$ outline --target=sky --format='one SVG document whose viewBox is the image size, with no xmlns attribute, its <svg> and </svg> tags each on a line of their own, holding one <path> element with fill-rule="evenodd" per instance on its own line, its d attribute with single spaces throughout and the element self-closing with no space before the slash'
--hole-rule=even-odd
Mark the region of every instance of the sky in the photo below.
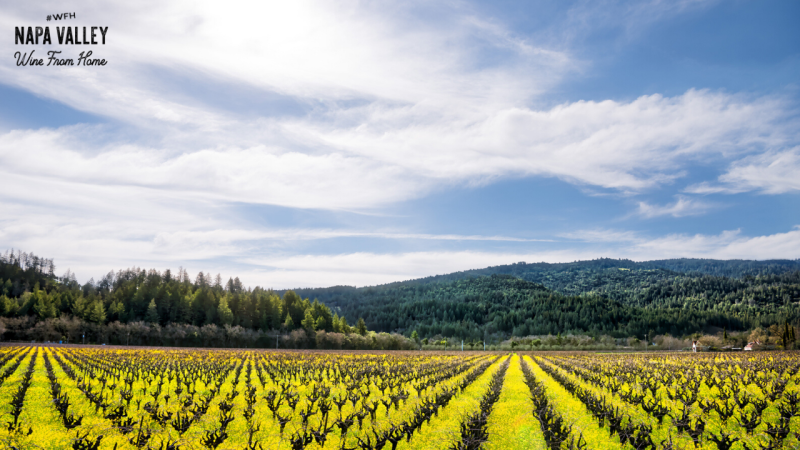
<svg viewBox="0 0 800 450">
<path fill-rule="evenodd" d="M 340 285 L 364 286 L 515 262 L 566 262 L 604 257 L 646 260 L 682 257 L 728 259 L 800 259 L 800 3 L 796 1 L 409 1 L 120 1 L 38 2 L 0 1 L 0 249 L 16 249 L 55 259 L 58 274 L 70 269 L 81 283 L 122 268 L 175 269 L 239 277 L 245 285 L 279 289 Z M 108 61 L 104 66 L 20 66 L 15 52 L 45 59 L 50 49 L 76 61 L 81 50 Z M 60 45 L 54 33 L 58 27 L 108 27 L 105 45 Z M 54 44 L 16 44 L 15 27 L 51 27 Z M 75 12 L 75 18 L 46 21 L 47 15 Z"/>
</svg>

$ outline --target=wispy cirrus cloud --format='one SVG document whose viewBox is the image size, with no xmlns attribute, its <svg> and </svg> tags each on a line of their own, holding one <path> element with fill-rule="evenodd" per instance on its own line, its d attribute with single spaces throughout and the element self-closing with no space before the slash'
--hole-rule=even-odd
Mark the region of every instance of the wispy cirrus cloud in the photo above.
<svg viewBox="0 0 800 450">
<path fill-rule="evenodd" d="M 578 102 L 543 111 L 517 108 L 462 115 L 432 110 L 424 106 L 393 108 L 373 105 L 348 109 L 341 114 L 360 116 L 355 127 L 346 123 L 317 121 L 312 118 L 245 122 L 239 122 L 230 130 L 197 132 L 183 142 L 176 136 L 148 145 L 119 140 L 93 142 L 91 136 L 105 131 L 102 126 L 10 131 L 0 140 L 0 158 L 6 171 L 36 177 L 46 177 L 102 187 L 112 184 L 206 195 L 210 198 L 308 208 L 343 209 L 371 208 L 420 197 L 441 186 L 484 184 L 507 176 L 551 176 L 580 184 L 627 191 L 641 191 L 680 179 L 689 161 L 743 154 L 794 140 L 792 125 L 781 120 L 781 104 L 765 99 L 749 103 L 732 96 L 693 90 L 679 97 L 646 96 L 631 102 Z M 248 147 L 239 136 L 263 136 L 265 143 Z M 198 134 L 207 144 L 193 147 Z"/>
<path fill-rule="evenodd" d="M 583 31 L 582 28 L 620 28 L 624 30 L 626 36 L 632 38 L 641 34 L 648 26 L 676 16 L 708 8 L 719 2 L 719 0 L 682 0 L 672 1 L 650 0 L 631 3 L 617 0 L 606 0 L 602 1 L 584 1 L 578 2 L 569 10 L 569 19 L 574 26 L 568 28 Z"/>
<path fill-rule="evenodd" d="M 686 192 L 701 194 L 722 193 L 730 194 L 751 191 L 757 191 L 767 194 L 779 194 L 800 191 L 800 147 L 795 147 L 780 151 L 772 151 L 746 157 L 733 163 L 726 173 L 720 176 L 717 182 L 703 182 L 687 187 Z"/>
<path fill-rule="evenodd" d="M 701 200 L 678 195 L 678 199 L 673 203 L 665 205 L 654 205 L 647 202 L 639 202 L 638 207 L 637 214 L 645 218 L 651 218 L 667 216 L 677 217 L 681 217 L 704 214 L 718 205 Z"/>
<path fill-rule="evenodd" d="M 601 243 L 610 243 L 637 242 L 642 240 L 640 234 L 634 231 L 628 231 L 599 228 L 587 229 L 557 234 L 562 238 L 580 241 L 594 244 Z"/>
</svg>

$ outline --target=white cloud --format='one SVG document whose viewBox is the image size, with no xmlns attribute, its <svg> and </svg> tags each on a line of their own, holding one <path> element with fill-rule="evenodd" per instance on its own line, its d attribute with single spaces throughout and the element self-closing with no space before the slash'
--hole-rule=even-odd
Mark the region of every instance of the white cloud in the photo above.
<svg viewBox="0 0 800 450">
<path fill-rule="evenodd" d="M 503 236 L 471 236 L 418 234 L 399 231 L 283 228 L 239 228 L 215 204 L 197 196 L 188 205 L 185 197 L 164 198 L 156 191 L 142 198 L 142 190 L 123 186 L 108 186 L 102 198 L 96 198 L 90 186 L 80 191 L 80 185 L 47 180 L 42 187 L 53 194 L 47 203 L 24 194 L 33 180 L 18 176 L 7 179 L 5 194 L 22 200 L 18 203 L 2 200 L 0 204 L 4 214 L 0 222 L 0 247 L 13 247 L 55 258 L 60 273 L 70 267 L 84 281 L 91 277 L 98 278 L 109 270 L 134 266 L 163 269 L 184 266 L 193 274 L 200 270 L 230 276 L 239 276 L 246 284 L 282 288 L 347 284 L 363 286 L 520 261 L 537 262 L 559 262 L 606 257 L 645 260 L 682 257 L 759 259 L 796 258 L 800 253 L 800 228 L 772 235 L 748 237 L 735 230 L 713 235 L 672 234 L 656 238 L 632 231 L 607 229 L 592 229 L 559 235 L 557 241 L 538 244 L 534 240 Z M 525 251 L 428 251 L 388 253 L 362 252 L 335 254 L 318 254 L 297 248 L 292 242 L 353 237 L 408 240 L 431 240 L 493 241 L 526 243 Z"/>
<path fill-rule="evenodd" d="M 646 218 L 651 218 L 664 216 L 681 217 L 703 214 L 716 205 L 710 203 L 695 199 L 679 196 L 675 203 L 664 205 L 653 205 L 646 202 L 639 202 L 637 214 Z"/>
<path fill-rule="evenodd" d="M 570 257 L 576 253 L 567 252 L 538 255 L 506 253 L 460 251 L 458 252 L 415 252 L 395 254 L 357 253 L 330 255 L 299 255 L 283 258 L 265 260 L 255 259 L 247 261 L 254 266 L 263 266 L 266 270 L 253 269 L 247 279 L 263 279 L 263 284 L 277 288 L 319 287 L 337 285 L 374 285 L 447 273 L 521 261 L 532 257 L 545 258 L 526 261 L 530 262 L 543 260 L 554 262 L 561 260 L 566 256 Z"/>
<path fill-rule="evenodd" d="M 355 253 L 332 255 L 297 255 L 283 258 L 249 259 L 251 270 L 245 270 L 247 281 L 254 280 L 263 285 L 276 288 L 319 287 L 341 284 L 364 286 L 385 283 L 523 261 L 556 263 L 607 257 L 632 259 L 639 261 L 675 258 L 748 259 L 795 259 L 800 253 L 800 228 L 784 233 L 752 237 L 741 236 L 738 230 L 726 231 L 717 235 L 670 235 L 653 239 L 640 237 L 633 243 L 627 233 L 612 232 L 607 238 L 593 242 L 599 245 L 552 251 L 530 252 L 492 252 L 470 251 L 444 252 L 415 252 L 395 254 Z M 605 245 L 621 236 L 621 246 Z"/>
<path fill-rule="evenodd" d="M 459 184 L 480 184 L 503 177 L 527 175 L 555 176 L 578 183 L 622 190 L 643 190 L 681 177 L 688 161 L 751 151 L 785 142 L 793 131 L 775 122 L 783 114 L 780 104 L 766 100 L 748 103 L 727 95 L 693 90 L 679 97 L 646 96 L 629 103 L 605 102 L 578 102 L 543 111 L 516 108 L 466 115 L 432 110 L 424 106 L 394 108 L 374 105 L 348 109 L 341 114 L 358 117 L 357 126 L 317 121 L 313 118 L 239 122 L 229 130 L 188 133 L 188 143 L 173 135 L 154 145 L 131 144 L 124 135 L 110 142 L 93 142 L 93 134 L 107 132 L 105 128 L 78 126 L 52 130 L 10 131 L 0 138 L 0 170 L 35 177 L 50 177 L 83 184 L 132 186 L 206 196 L 219 199 L 307 208 L 344 209 L 371 208 L 418 197 L 440 186 Z M 259 135 L 268 143 L 239 147 L 239 136 L 248 141 Z"/>
<path fill-rule="evenodd" d="M 563 238 L 592 243 L 617 242 L 633 242 L 638 241 L 641 239 L 638 233 L 631 231 L 624 231 L 598 228 L 596 229 L 590 229 L 558 234 L 558 236 Z"/>
<path fill-rule="evenodd" d="M 718 235 L 672 235 L 638 244 L 639 255 L 655 254 L 662 258 L 692 257 L 701 258 L 728 259 L 796 259 L 800 253 L 800 230 L 796 229 L 785 233 L 777 233 L 772 235 L 749 237 L 741 236 L 739 230 L 726 231 Z"/>
<path fill-rule="evenodd" d="M 466 8 L 448 6 L 437 21 L 417 20 L 422 5 L 374 8 L 368 5 L 308 1 L 250 4 L 172 1 L 140 4 L 114 3 L 98 5 L 78 18 L 109 25 L 109 44 L 97 51 L 107 55 L 111 65 L 101 68 L 20 68 L 10 59 L 0 61 L 0 72 L 5 82 L 92 113 L 113 118 L 126 125 L 118 127 L 18 131 L 4 135 L 1 159 L 18 171 L 100 184 L 114 183 L 193 192 L 226 199 L 309 208 L 349 209 L 370 208 L 421 196 L 442 185 L 481 184 L 504 177 L 538 175 L 559 177 L 571 182 L 630 192 L 653 188 L 684 176 L 687 162 L 712 157 L 730 158 L 770 149 L 775 152 L 798 141 L 796 122 L 787 123 L 786 106 L 769 98 L 753 99 L 693 89 L 678 97 L 644 96 L 630 102 L 575 102 L 548 109 L 536 109 L 536 95 L 555 85 L 576 64 L 567 51 L 555 51 L 514 35 L 500 23 L 476 17 Z M 236 86 L 256 92 L 276 92 L 308 107 L 306 116 L 246 116 L 216 106 L 208 94 L 217 87 Z M 8 29 L 40 18 L 54 3 L 10 8 L 0 21 Z M 204 86 L 201 95 L 162 80 L 194 73 Z M 477 48 L 502 51 L 504 57 L 488 65 Z M 641 11 L 684 11 L 686 4 L 667 7 L 657 2 Z M 0 40 L 0 52 L 18 48 Z"/>
<path fill-rule="evenodd" d="M 567 23 L 559 23 L 557 29 L 553 33 L 572 40 L 591 38 L 597 33 L 608 33 L 608 30 L 622 30 L 621 38 L 628 40 L 641 39 L 642 35 L 651 30 L 654 23 L 662 22 L 680 15 L 692 13 L 713 6 L 719 0 L 677 0 L 673 1 L 653 0 L 647 0 L 632 2 L 613 0 L 576 1 L 567 13 Z"/>
<path fill-rule="evenodd" d="M 700 91 L 690 91 L 680 97 L 666 98 L 659 95 L 645 96 L 629 103 L 609 101 L 565 104 L 543 112 L 522 108 L 482 111 L 482 115 L 445 114 L 442 118 L 412 120 L 420 111 L 365 108 L 365 115 L 357 128 L 335 126 L 311 126 L 305 133 L 311 133 L 327 146 L 407 168 L 433 179 L 460 180 L 515 175 L 546 175 L 560 177 L 571 181 L 610 188 L 638 190 L 653 187 L 683 175 L 682 169 L 687 162 L 712 156 L 738 154 L 785 141 L 785 133 L 796 133 L 772 122 L 783 115 L 781 105 L 768 100 L 746 102 L 731 96 Z"/>
<path fill-rule="evenodd" d="M 795 147 L 781 151 L 771 151 L 746 157 L 734 162 L 725 174 L 720 176 L 717 183 L 706 181 L 689 186 L 684 190 L 689 193 L 704 194 L 723 193 L 732 194 L 750 191 L 758 191 L 768 194 L 779 194 L 800 191 L 800 147 Z"/>
<path fill-rule="evenodd" d="M 721 193 L 732 194 L 745 192 L 751 190 L 741 186 L 737 187 L 723 185 L 718 183 L 705 181 L 693 184 L 684 189 L 684 192 L 695 194 L 712 194 Z"/>
<path fill-rule="evenodd" d="M 218 202 L 201 195 L 188 195 L 138 187 L 109 184 L 99 190 L 92 185 L 10 174 L 4 178 L 4 188 L 0 194 L 0 248 L 18 248 L 55 259 L 60 274 L 69 267 L 83 282 L 92 277 L 96 279 L 109 271 L 134 266 L 159 269 L 187 267 L 194 272 L 201 270 L 241 277 L 250 283 L 283 286 L 283 278 L 274 274 L 267 278 L 260 275 L 247 278 L 253 269 L 248 261 L 257 257 L 272 270 L 285 272 L 290 280 L 296 280 L 294 266 L 282 268 L 283 261 L 292 260 L 292 253 L 317 241 L 347 238 L 392 240 L 414 242 L 437 241 L 530 243 L 551 241 L 510 236 L 409 233 L 398 229 L 278 228 L 250 223 L 240 223 L 230 208 L 221 207 Z M 49 193 L 46 197 L 40 195 L 32 186 Z"/>
<path fill-rule="evenodd" d="M 752 156 L 736 162 L 727 173 L 720 177 L 720 181 L 737 189 L 757 190 L 771 194 L 777 194 L 800 191 L 800 146 L 785 151 L 773 152 Z"/>
<path fill-rule="evenodd" d="M 98 114 L 109 115 L 123 121 L 152 126 L 194 123 L 221 125 L 213 113 L 202 109 L 202 102 L 165 90 L 160 79 L 164 75 L 194 73 L 211 83 L 230 83 L 314 101 L 365 99 L 410 105 L 424 103 L 450 107 L 458 98 L 462 107 L 490 103 L 518 104 L 551 84 L 559 72 L 570 66 L 569 56 L 514 37 L 500 24 L 488 25 L 457 5 L 440 6 L 436 21 L 425 18 L 425 4 L 383 5 L 358 4 L 354 2 L 294 1 L 289 3 L 232 1 L 226 2 L 173 0 L 169 2 L 109 2 L 95 5 L 72 21 L 72 25 L 93 25 L 101 22 L 109 27 L 108 43 L 94 53 L 111 61 L 100 70 L 78 67 L 42 70 L 16 67 L 11 60 L 0 63 L 5 82 Z M 38 23 L 60 3 L 39 3 L 36 8 L 9 4 L 0 22 L 4 30 L 30 22 Z M 467 43 L 507 49 L 502 64 L 486 65 Z M 8 40 L 0 41 L 0 50 L 10 54 L 19 49 Z"/>
<path fill-rule="evenodd" d="M 709 159 L 739 160 L 720 181 L 725 185 L 780 193 L 798 189 L 791 170 L 797 166 L 798 125 L 787 105 L 770 98 L 750 98 L 695 89 L 674 97 L 647 95 L 631 101 L 573 102 L 545 109 L 536 98 L 582 64 L 569 51 L 518 36 L 491 19 L 479 18 L 458 3 L 445 5 L 433 21 L 413 8 L 436 8 L 422 3 L 397 5 L 307 1 L 246 3 L 247 2 L 103 2 L 81 12 L 71 26 L 109 25 L 108 44 L 95 52 L 110 61 L 105 68 L 16 67 L 12 58 L 0 59 L 0 78 L 7 84 L 109 119 L 113 125 L 11 131 L 0 135 L 0 175 L 4 184 L 0 196 L 0 243 L 58 258 L 59 265 L 92 271 L 133 264 L 159 266 L 220 256 L 242 257 L 242 243 L 343 236 L 348 233 L 397 239 L 511 240 L 515 237 L 431 235 L 392 230 L 372 232 L 329 230 L 251 230 L 223 211 L 229 202 L 362 212 L 421 196 L 441 187 L 479 185 L 506 177 L 553 176 L 581 185 L 635 193 L 684 177 L 688 163 Z M 333 280 L 330 265 L 352 263 L 356 269 L 341 282 L 365 283 L 426 274 L 474 263 L 476 267 L 526 256 L 503 254 L 422 254 L 401 259 L 397 270 L 390 268 L 393 256 L 364 254 L 339 260 L 323 256 L 315 272 L 304 272 L 315 280 Z M 246 114 L 224 107 L 210 93 L 230 87 L 258 94 L 277 94 L 299 105 L 300 113 L 269 112 Z M 63 8 L 59 2 L 4 4 L 0 28 L 42 23 L 44 15 Z M 644 215 L 677 215 L 700 210 L 699 201 L 679 200 L 673 206 L 642 205 Z M 304 274 L 292 258 L 277 254 L 275 266 L 298 277 Z M 359 269 L 358 259 L 375 259 L 377 273 Z M 21 48 L 2 38 L 0 54 L 10 55 Z M 541 256 L 574 259 L 587 253 L 565 251 Z M 478 50 L 503 56 L 489 60 Z"/>
<path fill-rule="evenodd" d="M 679 258 L 746 259 L 758 260 L 775 259 L 797 259 L 800 254 L 800 227 L 795 226 L 793 230 L 783 233 L 759 236 L 743 236 L 740 230 L 726 230 L 716 235 L 700 234 L 670 234 L 659 237 L 648 237 L 640 233 L 628 231 L 593 229 L 571 233 L 569 237 L 598 245 L 585 247 L 596 253 L 597 257 L 627 258 L 641 261 L 658 259 Z"/>
</svg>

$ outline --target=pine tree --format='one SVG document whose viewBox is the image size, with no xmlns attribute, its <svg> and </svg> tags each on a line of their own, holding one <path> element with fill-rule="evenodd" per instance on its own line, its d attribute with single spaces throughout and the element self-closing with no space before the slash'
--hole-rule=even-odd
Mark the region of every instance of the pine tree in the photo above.
<svg viewBox="0 0 800 450">
<path fill-rule="evenodd" d="M 367 328 L 365 322 L 363 318 L 359 318 L 357 322 L 356 328 L 356 332 L 360 335 L 362 336 L 366 336 L 367 332 Z"/>
<path fill-rule="evenodd" d="M 51 298 L 46 292 L 38 289 L 38 283 L 34 289 L 32 301 L 34 310 L 40 318 L 44 319 L 57 317 L 57 312 Z"/>
<path fill-rule="evenodd" d="M 159 323 L 159 316 L 156 303 L 154 299 L 151 299 L 150 303 L 149 303 L 145 317 L 145 321 L 152 323 Z"/>
<path fill-rule="evenodd" d="M 116 319 L 120 319 L 124 313 L 124 305 L 118 301 L 114 301 L 110 306 L 108 313 L 112 318 Z"/>
<path fill-rule="evenodd" d="M 177 321 L 185 323 L 192 323 L 192 304 L 193 298 L 191 294 L 188 293 L 179 297 L 178 304 L 175 308 L 176 312 L 175 314 Z"/>
<path fill-rule="evenodd" d="M 222 325 L 230 325 L 233 323 L 234 315 L 230 308 L 227 299 L 224 295 L 220 300 L 218 308 L 218 316 Z"/>
<path fill-rule="evenodd" d="M 301 322 L 301 326 L 309 332 L 315 331 L 316 327 L 316 321 L 313 316 L 311 309 L 307 309 L 304 314 L 304 318 Z"/>
<path fill-rule="evenodd" d="M 76 298 L 71 306 L 71 310 L 74 315 L 81 318 L 85 318 L 86 316 L 87 303 L 85 298 L 81 295 Z"/>
<path fill-rule="evenodd" d="M 98 300 L 89 305 L 88 311 L 88 315 L 87 319 L 91 322 L 102 324 L 106 318 L 105 308 L 104 310 L 103 301 Z"/>
</svg>

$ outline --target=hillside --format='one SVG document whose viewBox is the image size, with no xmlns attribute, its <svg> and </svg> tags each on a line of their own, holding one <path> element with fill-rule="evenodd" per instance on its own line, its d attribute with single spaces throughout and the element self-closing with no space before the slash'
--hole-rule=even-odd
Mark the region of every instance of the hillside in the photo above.
<svg viewBox="0 0 800 450">
<path fill-rule="evenodd" d="M 72 316 L 94 324 L 146 322 L 159 325 L 180 324 L 195 326 L 236 326 L 261 331 L 305 329 L 332 332 L 346 331 L 362 317 L 370 330 L 410 334 L 415 330 L 420 337 L 447 336 L 479 341 L 487 336 L 500 337 L 566 333 L 608 335 L 620 337 L 662 334 L 684 335 L 713 328 L 746 330 L 800 319 L 800 270 L 798 261 L 760 261 L 671 260 L 643 262 L 605 259 L 561 264 L 512 264 L 363 288 L 345 286 L 277 292 L 257 288 L 245 288 L 238 278 L 223 280 L 201 272 L 192 280 L 185 271 L 159 273 L 136 268 L 111 272 L 98 282 L 76 283 L 74 275 L 54 276 L 54 261 L 23 253 L 0 255 L 0 315 L 17 320 L 37 321 Z"/>
<path fill-rule="evenodd" d="M 602 259 L 561 264 L 512 264 L 363 288 L 340 286 L 328 288 L 295 290 L 303 297 L 318 298 L 348 318 L 363 317 L 372 329 L 402 331 L 419 328 L 420 333 L 467 336 L 484 333 L 543 334 L 550 332 L 605 332 L 618 335 L 641 335 L 650 332 L 680 334 L 695 332 L 711 326 L 736 330 L 768 325 L 786 319 L 797 320 L 800 297 L 800 261 L 727 261 L 680 259 L 638 263 L 627 260 Z M 547 294 L 550 303 L 520 302 L 512 309 L 491 309 L 500 298 L 495 292 L 511 293 L 512 299 L 524 294 L 535 299 Z M 483 281 L 486 277 L 529 282 L 527 290 L 520 291 L 498 283 Z M 475 297 L 487 309 L 479 311 L 493 316 L 475 316 Z M 616 315 L 606 317 L 604 311 L 594 312 L 596 304 L 614 310 Z M 577 318 L 569 308 L 580 309 Z M 567 311 L 561 309 L 563 304 L 569 304 Z M 591 311 L 591 319 L 582 317 Z"/>
<path fill-rule="evenodd" d="M 759 261 L 737 260 L 679 259 L 639 262 L 623 259 L 603 259 L 565 263 L 517 263 L 457 272 L 386 284 L 362 289 L 376 289 L 389 288 L 400 285 L 414 285 L 443 282 L 497 274 L 509 275 L 539 284 L 567 295 L 578 295 L 593 292 L 610 294 L 630 289 L 636 289 L 678 279 L 693 278 L 701 278 L 705 275 L 722 279 L 734 279 L 738 280 L 749 277 L 762 277 L 787 274 L 800 270 L 800 260 L 777 260 Z M 297 292 L 312 292 L 320 299 L 359 291 L 351 286 L 335 286 L 328 288 L 306 289 L 293 289 Z"/>
</svg>

